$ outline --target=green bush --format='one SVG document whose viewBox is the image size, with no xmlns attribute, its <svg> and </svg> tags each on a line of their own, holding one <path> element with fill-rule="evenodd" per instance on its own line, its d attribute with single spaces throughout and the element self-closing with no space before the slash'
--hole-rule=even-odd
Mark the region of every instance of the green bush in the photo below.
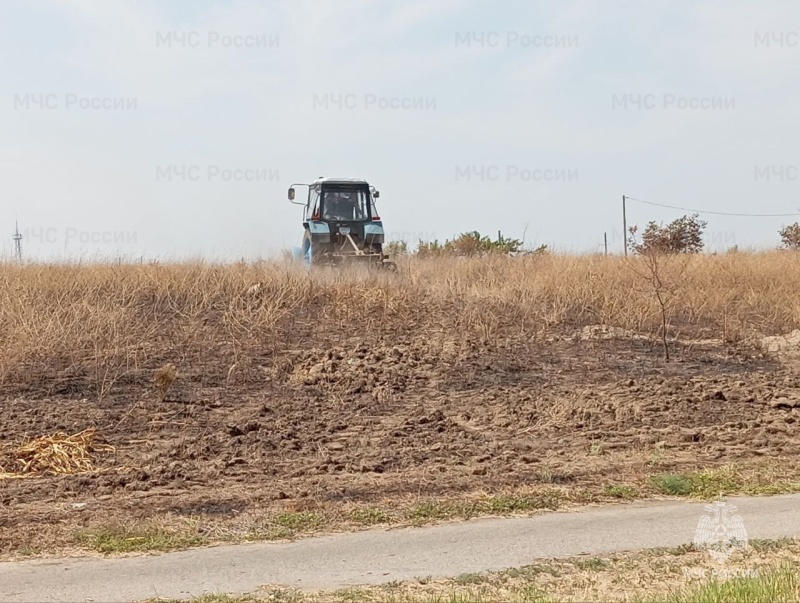
<svg viewBox="0 0 800 603">
<path fill-rule="evenodd" d="M 435 257 L 446 256 L 469 257 L 497 254 L 506 255 L 520 253 L 543 253 L 546 249 L 545 245 L 532 252 L 524 252 L 522 248 L 523 244 L 521 240 L 505 237 L 499 232 L 496 240 L 482 234 L 477 231 L 464 233 L 441 244 L 437 239 L 431 242 L 419 242 L 416 253 L 420 257 Z"/>
</svg>

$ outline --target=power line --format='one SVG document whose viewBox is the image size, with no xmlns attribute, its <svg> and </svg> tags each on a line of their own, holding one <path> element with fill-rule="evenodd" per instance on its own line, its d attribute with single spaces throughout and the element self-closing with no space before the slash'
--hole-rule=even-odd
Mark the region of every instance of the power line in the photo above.
<svg viewBox="0 0 800 603">
<path fill-rule="evenodd" d="M 800 216 L 800 213 L 768 214 L 738 213 L 721 212 L 708 210 L 701 210 L 674 206 L 646 201 L 628 196 L 626 196 L 626 199 L 639 202 L 644 204 L 700 214 L 707 214 L 740 217 L 791 217 Z"/>
</svg>

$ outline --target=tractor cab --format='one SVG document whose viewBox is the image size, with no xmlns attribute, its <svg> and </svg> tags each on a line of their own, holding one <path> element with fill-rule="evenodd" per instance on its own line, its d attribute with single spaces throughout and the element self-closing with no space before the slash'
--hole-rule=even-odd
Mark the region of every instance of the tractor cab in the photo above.
<svg viewBox="0 0 800 603">
<path fill-rule="evenodd" d="M 339 263 L 344 260 L 356 260 L 395 266 L 383 254 L 384 233 L 383 226 L 375 205 L 375 199 L 379 197 L 379 192 L 364 180 L 349 178 L 320 178 L 307 185 L 293 185 L 289 190 L 289 199 L 294 203 L 304 205 L 304 234 L 302 252 L 308 263 Z M 305 202 L 295 201 L 296 192 L 294 186 L 308 186 L 308 195 Z"/>
<path fill-rule="evenodd" d="M 309 190 L 309 199 L 307 205 L 307 219 L 331 223 L 346 222 L 372 222 L 377 215 L 369 186 L 365 184 L 361 186 L 344 186 L 340 184 L 326 183 L 316 186 L 311 186 Z"/>
</svg>

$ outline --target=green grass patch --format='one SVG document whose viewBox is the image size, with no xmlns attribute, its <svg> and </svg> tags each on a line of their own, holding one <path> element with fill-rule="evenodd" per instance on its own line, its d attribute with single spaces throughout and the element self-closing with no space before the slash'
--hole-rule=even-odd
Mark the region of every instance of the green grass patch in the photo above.
<svg viewBox="0 0 800 603">
<path fill-rule="evenodd" d="M 137 552 L 166 552 L 200 546 L 208 544 L 207 540 L 200 534 L 193 532 L 185 532 L 170 530 L 154 525 L 137 525 L 133 526 L 111 525 L 85 530 L 78 533 L 77 539 L 80 544 L 92 550 L 105 554 Z"/>
<path fill-rule="evenodd" d="M 246 542 L 285 540 L 291 539 L 296 534 L 291 529 L 273 524 L 269 519 L 265 519 L 257 521 L 250 525 L 244 534 L 240 539 Z M 228 540 L 235 543 L 240 540 L 238 537 Z"/>
<path fill-rule="evenodd" d="M 718 496 L 734 494 L 742 492 L 745 487 L 745 485 L 740 476 L 731 468 L 724 468 L 720 469 L 711 469 L 691 474 L 690 478 L 692 485 L 692 495 L 697 497 L 706 498 L 713 498 Z"/>
<path fill-rule="evenodd" d="M 606 485 L 603 490 L 603 495 L 615 498 L 629 500 L 639 497 L 639 491 L 635 488 L 630 486 L 612 485 Z"/>
<path fill-rule="evenodd" d="M 210 593 L 191 598 L 191 603 L 262 603 L 265 601 L 252 594 L 242 595 L 234 595 L 223 593 Z M 278 594 L 275 598 L 270 599 L 271 603 L 286 603 L 300 601 L 296 594 L 292 593 L 293 599 L 280 598 L 280 591 L 273 591 Z M 184 600 L 156 598 L 154 599 L 149 599 L 143 603 L 186 603 Z"/>
<path fill-rule="evenodd" d="M 356 509 L 350 512 L 349 517 L 350 520 L 361 525 L 374 525 L 389 524 L 393 522 L 392 516 L 388 513 L 378 508 L 371 507 Z"/>
<path fill-rule="evenodd" d="M 16 551 L 18 555 L 27 557 L 36 556 L 43 552 L 40 547 L 36 547 L 24 545 L 22 546 Z"/>
<path fill-rule="evenodd" d="M 407 515 L 410 520 L 427 521 L 443 520 L 451 517 L 451 510 L 448 504 L 435 501 L 423 501 L 417 503 L 409 510 Z"/>
<path fill-rule="evenodd" d="M 579 570 L 602 571 L 610 567 L 611 563 L 605 559 L 594 557 L 595 558 L 583 559 L 577 559 L 572 562 Z"/>
<path fill-rule="evenodd" d="M 786 566 L 778 570 L 755 577 L 743 577 L 735 578 L 725 581 L 712 581 L 699 587 L 689 588 L 663 596 L 643 600 L 643 603 L 794 603 L 800 600 L 800 583 L 797 573 L 793 567 Z"/>
<path fill-rule="evenodd" d="M 296 533 L 297 532 L 309 531 L 320 528 L 325 522 L 325 518 L 321 513 L 307 512 L 288 512 L 275 515 L 271 519 L 271 523 Z"/>
<path fill-rule="evenodd" d="M 658 474 L 651 477 L 651 481 L 658 491 L 664 494 L 679 496 L 687 496 L 692 494 L 693 488 L 693 483 L 690 476 L 682 474 Z"/>
<path fill-rule="evenodd" d="M 517 568 L 511 568 L 498 573 L 499 577 L 511 579 L 525 579 L 533 581 L 542 574 L 546 574 L 555 578 L 559 577 L 560 573 L 557 567 L 551 564 L 534 564 L 534 565 Z"/>
<path fill-rule="evenodd" d="M 356 603 L 374 601 L 374 600 L 368 592 L 363 589 L 355 587 L 350 588 L 340 589 L 333 593 L 334 599 L 335 601 L 345 603 Z"/>
<path fill-rule="evenodd" d="M 486 582 L 488 578 L 486 576 L 476 573 L 467 573 L 459 576 L 454 579 L 454 583 L 460 586 L 467 586 L 480 584 Z"/>
<path fill-rule="evenodd" d="M 484 501 L 481 501 L 482 511 L 495 514 L 507 514 L 532 511 L 536 510 L 549 509 L 555 510 L 561 506 L 562 502 L 560 494 L 554 490 L 550 492 L 546 492 L 539 496 L 515 496 L 511 495 L 490 497 Z"/>
<path fill-rule="evenodd" d="M 741 493 L 746 489 L 746 485 L 732 468 L 725 468 L 721 469 L 711 469 L 693 473 L 683 474 L 664 473 L 651 476 L 652 483 L 660 493 L 676 496 L 689 496 L 708 499 L 721 496 Z"/>
<path fill-rule="evenodd" d="M 793 544 L 793 538 L 781 538 L 779 539 L 751 539 L 748 545 L 756 551 L 761 552 L 772 552 L 782 550 Z"/>
<path fill-rule="evenodd" d="M 743 471 L 734 466 L 727 466 L 689 473 L 664 473 L 653 475 L 649 478 L 652 484 L 659 493 L 675 496 L 687 496 L 704 499 L 714 499 L 722 496 L 739 495 L 762 496 L 800 492 L 800 483 L 793 481 L 783 480 L 757 473 L 745 475 Z"/>
<path fill-rule="evenodd" d="M 406 514 L 406 518 L 415 523 L 420 523 L 453 519 L 468 519 L 490 515 L 505 515 L 530 512 L 538 510 L 556 510 L 565 502 L 560 492 L 552 490 L 534 496 L 512 495 L 497 495 L 475 500 L 457 501 L 421 501 L 414 505 Z"/>
</svg>

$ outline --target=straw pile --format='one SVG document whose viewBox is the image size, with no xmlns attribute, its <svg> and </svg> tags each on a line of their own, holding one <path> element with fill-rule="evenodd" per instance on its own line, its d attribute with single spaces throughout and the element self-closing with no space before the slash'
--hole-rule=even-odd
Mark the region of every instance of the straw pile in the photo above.
<svg viewBox="0 0 800 603">
<path fill-rule="evenodd" d="M 73 474 L 93 471 L 95 467 L 92 461 L 92 454 L 113 452 L 114 448 L 107 444 L 94 442 L 97 434 L 95 429 L 87 429 L 79 433 L 71 436 L 62 433 L 38 437 L 20 446 L 0 452 L 0 480 L 5 479 L 31 477 L 46 474 Z"/>
</svg>

